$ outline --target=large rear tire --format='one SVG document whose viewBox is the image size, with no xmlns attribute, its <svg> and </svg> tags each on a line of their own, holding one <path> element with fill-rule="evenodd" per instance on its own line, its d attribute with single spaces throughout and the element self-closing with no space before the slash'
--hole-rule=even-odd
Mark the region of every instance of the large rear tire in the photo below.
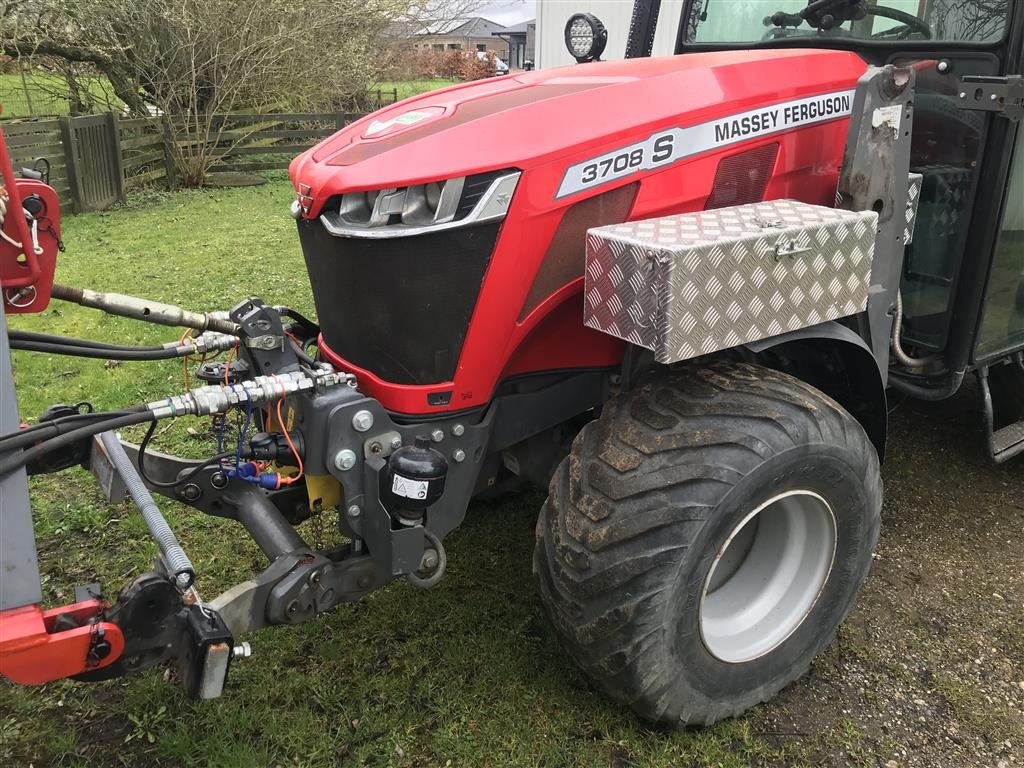
<svg viewBox="0 0 1024 768">
<path fill-rule="evenodd" d="M 790 376 L 758 366 L 723 363 L 685 368 L 651 381 L 607 404 L 598 420 L 585 426 L 554 476 L 538 522 L 534 566 L 543 605 L 565 649 L 596 684 L 647 720 L 679 726 L 712 723 L 767 700 L 807 671 L 812 659 L 832 641 L 868 572 L 878 535 L 882 494 L 877 453 L 858 422 L 825 394 Z"/>
</svg>

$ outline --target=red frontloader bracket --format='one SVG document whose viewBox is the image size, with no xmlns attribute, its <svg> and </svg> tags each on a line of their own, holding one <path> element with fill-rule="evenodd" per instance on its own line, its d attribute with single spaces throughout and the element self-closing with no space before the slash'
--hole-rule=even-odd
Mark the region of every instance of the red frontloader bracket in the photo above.
<svg viewBox="0 0 1024 768">
<path fill-rule="evenodd" d="M 29 605 L 0 612 L 0 675 L 20 684 L 39 685 L 108 666 L 118 659 L 124 650 L 125 640 L 117 624 L 95 620 L 107 607 L 96 599 L 77 603 L 44 611 L 37 605 Z"/>
</svg>

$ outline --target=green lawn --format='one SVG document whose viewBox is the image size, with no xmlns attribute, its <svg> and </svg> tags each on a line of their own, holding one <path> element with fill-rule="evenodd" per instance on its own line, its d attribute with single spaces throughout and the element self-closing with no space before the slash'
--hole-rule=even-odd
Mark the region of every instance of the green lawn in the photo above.
<svg viewBox="0 0 1024 768">
<path fill-rule="evenodd" d="M 533 526 L 542 497 L 533 493 L 497 506 L 475 504 L 464 527 L 450 538 L 448 577 L 432 592 L 419 592 L 402 581 L 302 627 L 265 630 L 252 636 L 253 658 L 233 667 L 229 690 L 220 701 L 190 702 L 156 670 L 128 679 L 90 685 L 62 682 L 31 689 L 0 683 L 0 765 L 226 765 L 563 766 L 742 766 L 795 753 L 754 736 L 749 722 L 736 720 L 702 732 L 665 734 L 650 730 L 588 688 L 559 649 L 540 617 L 530 572 Z M 252 293 L 308 312 L 313 310 L 288 207 L 291 188 L 281 180 L 259 188 L 157 194 L 136 207 L 67 218 L 57 279 L 64 284 L 133 292 L 198 309 L 221 308 Z M 47 605 L 71 602 L 75 585 L 98 580 L 111 595 L 150 562 L 155 550 L 138 515 L 126 506 L 108 508 L 84 470 L 33 479 L 32 489 Z M 109 369 L 101 361 L 17 353 L 14 359 L 22 418 L 33 419 L 51 403 L 90 399 L 99 409 L 150 400 L 181 388 L 180 363 L 125 363 Z M 170 502 L 163 504 L 199 572 L 198 589 L 207 597 L 265 567 L 261 555 L 235 524 L 202 516 Z M 44 315 L 11 318 L 12 327 L 136 343 L 153 343 L 171 338 L 175 332 L 55 302 Z M 180 422 L 158 437 L 159 448 L 209 454 L 205 422 L 192 421 L 194 436 Z M 307 522 L 305 532 L 314 540 L 322 536 Z"/>
<path fill-rule="evenodd" d="M 373 90 L 380 89 L 385 96 L 393 90 L 397 91 L 397 99 L 399 100 L 448 86 L 460 81 L 437 78 L 436 79 L 405 81 L 390 81 L 381 83 L 375 86 Z"/>
<path fill-rule="evenodd" d="M 0 74 L 0 103 L 3 107 L 2 117 L 6 118 L 61 114 L 68 114 L 69 107 L 66 94 L 66 82 L 63 77 L 53 74 L 35 72 L 26 75 L 25 81 L 19 74 Z M 122 104 L 113 93 L 106 78 L 95 77 L 88 80 L 88 87 L 98 107 L 118 107 Z"/>
<path fill-rule="evenodd" d="M 3 107 L 2 117 L 8 118 L 38 115 L 68 114 L 68 101 L 60 95 L 66 87 L 61 77 L 44 73 L 32 73 L 26 77 L 27 91 L 20 75 L 14 74 L 0 74 L 0 103 Z M 457 81 L 442 79 L 382 82 L 371 87 L 371 95 L 379 89 L 384 99 L 394 90 L 397 94 L 397 100 L 451 85 Z M 113 94 L 105 78 L 94 78 L 89 81 L 89 86 L 97 103 L 117 105 L 121 103 Z"/>
</svg>

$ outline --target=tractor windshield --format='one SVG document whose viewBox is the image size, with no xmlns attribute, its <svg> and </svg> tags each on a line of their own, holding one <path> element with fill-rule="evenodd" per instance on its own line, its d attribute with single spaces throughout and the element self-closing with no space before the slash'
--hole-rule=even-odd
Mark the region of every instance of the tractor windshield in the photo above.
<svg viewBox="0 0 1024 768">
<path fill-rule="evenodd" d="M 976 43 L 996 42 L 1002 39 L 1010 10 L 1010 0 L 869 0 L 856 12 L 849 12 L 849 3 L 835 3 L 836 9 L 846 7 L 850 20 L 844 21 L 841 11 L 823 19 L 812 15 L 810 22 L 799 16 L 808 6 L 807 0 L 694 0 L 686 30 L 687 43 L 752 43 L 763 41 L 793 40 L 797 44 L 809 38 L 849 38 L 878 41 L 930 41 Z"/>
</svg>

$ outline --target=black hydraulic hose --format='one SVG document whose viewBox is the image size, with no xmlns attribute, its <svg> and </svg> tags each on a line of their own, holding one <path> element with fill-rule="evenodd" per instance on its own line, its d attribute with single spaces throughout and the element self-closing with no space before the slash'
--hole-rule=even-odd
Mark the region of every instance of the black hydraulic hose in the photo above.
<svg viewBox="0 0 1024 768">
<path fill-rule="evenodd" d="M 148 485 L 158 488 L 173 488 L 187 482 L 203 470 L 215 463 L 234 454 L 230 451 L 219 453 L 205 460 L 185 475 L 172 481 L 159 481 L 151 479 L 146 473 L 144 465 L 144 460 L 147 448 L 155 432 L 158 421 L 154 420 L 150 425 L 139 447 L 136 462 L 139 474 Z"/>
<path fill-rule="evenodd" d="M 952 372 L 941 386 L 931 387 L 912 382 L 896 373 L 891 372 L 887 383 L 893 388 L 907 395 L 916 399 L 935 402 L 945 400 L 955 395 L 959 390 L 964 380 L 966 373 L 965 371 Z"/>
<path fill-rule="evenodd" d="M 107 412 L 94 412 L 75 414 L 41 422 L 35 425 L 0 436 L 0 454 L 55 437 L 65 433 L 68 426 L 107 421 L 122 416 L 142 411 L 141 405 L 138 409 Z"/>
<path fill-rule="evenodd" d="M 31 447 L 0 460 L 0 477 L 4 477 L 11 472 L 20 468 L 46 454 L 80 440 L 100 433 L 154 420 L 155 416 L 151 411 L 147 410 L 128 414 L 123 416 L 86 425 L 46 440 Z"/>
<path fill-rule="evenodd" d="M 175 347 L 167 348 L 161 347 L 141 350 L 128 347 L 116 348 L 105 347 L 101 348 L 11 339 L 10 348 L 16 350 L 100 359 L 135 360 L 153 361 L 179 358 L 192 353 L 192 347 Z"/>
<path fill-rule="evenodd" d="M 11 340 L 64 345 L 88 348 L 130 351 L 161 351 L 168 348 L 163 345 L 152 345 L 146 346 L 124 345 L 87 339 L 81 339 L 57 335 L 27 331 L 11 330 L 7 334 Z"/>
</svg>

